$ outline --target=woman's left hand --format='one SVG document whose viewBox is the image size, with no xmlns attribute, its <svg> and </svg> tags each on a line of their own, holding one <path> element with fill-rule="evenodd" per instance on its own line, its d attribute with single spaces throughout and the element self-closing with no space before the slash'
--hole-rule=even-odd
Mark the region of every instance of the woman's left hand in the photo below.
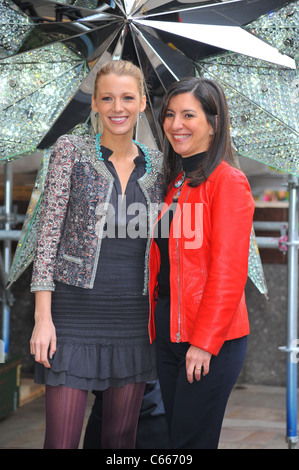
<svg viewBox="0 0 299 470">
<path fill-rule="evenodd" d="M 194 377 L 197 381 L 201 379 L 201 374 L 206 375 L 209 373 L 210 362 L 212 354 L 197 347 L 191 345 L 188 350 L 186 356 L 186 366 L 187 378 L 190 383 L 193 383 Z"/>
</svg>

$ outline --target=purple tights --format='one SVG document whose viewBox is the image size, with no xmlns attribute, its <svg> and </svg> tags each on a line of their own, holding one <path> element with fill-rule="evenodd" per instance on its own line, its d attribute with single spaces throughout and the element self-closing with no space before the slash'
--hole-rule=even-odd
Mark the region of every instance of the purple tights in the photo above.
<svg viewBox="0 0 299 470">
<path fill-rule="evenodd" d="M 75 389 L 62 386 L 52 386 L 46 385 L 46 431 L 44 449 L 77 449 L 80 441 L 85 413 L 88 391 Z M 139 383 L 135 384 L 128 384 L 122 388 L 110 387 L 103 392 L 102 437 L 102 449 L 134 449 L 135 445 L 138 421 L 145 388 L 145 383 Z"/>
</svg>

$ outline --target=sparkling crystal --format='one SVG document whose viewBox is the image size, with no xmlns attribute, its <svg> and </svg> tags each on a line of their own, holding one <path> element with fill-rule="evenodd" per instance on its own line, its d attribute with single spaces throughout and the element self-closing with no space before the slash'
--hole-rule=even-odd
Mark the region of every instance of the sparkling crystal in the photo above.
<svg viewBox="0 0 299 470">
<path fill-rule="evenodd" d="M 17 7 L 11 0 L 1 0 L 0 5 L 0 58 L 8 56 L 17 52 L 21 46 L 24 40 L 34 26 L 30 21 Z"/>
<path fill-rule="evenodd" d="M 277 49 L 282 53 L 286 54 L 292 57 L 298 57 L 298 48 L 299 44 L 298 33 L 299 15 L 298 0 L 283 8 L 270 14 L 263 16 L 254 22 L 246 26 L 246 29 L 251 32 L 256 36 L 267 42 Z"/>
<path fill-rule="evenodd" d="M 260 256 L 257 241 L 255 235 L 253 227 L 252 229 L 250 240 L 249 252 L 248 267 L 248 276 L 252 281 L 261 293 L 267 296 L 268 290 L 266 281 Z"/>
<path fill-rule="evenodd" d="M 284 68 L 280 66 L 267 64 L 259 60 L 234 54 L 227 53 L 199 61 L 199 72 L 201 76 L 217 80 L 221 83 L 226 95 L 229 106 L 232 138 L 236 149 L 239 154 L 266 164 L 278 170 L 298 176 L 299 172 L 299 119 L 298 108 L 299 84 L 298 71 Z M 281 52 L 295 55 L 295 51 L 283 42 L 288 29 L 288 38 L 292 38 L 292 44 L 296 44 L 298 40 L 298 9 L 299 1 L 294 4 L 294 12 L 291 16 L 287 13 L 291 7 L 286 7 L 271 15 L 264 16 L 248 27 L 266 41 L 270 38 L 272 45 L 278 47 Z"/>
<path fill-rule="evenodd" d="M 2 139 L 2 144 L 0 150 L 0 162 L 14 159 L 35 150 L 43 135 L 47 132 L 80 85 L 87 74 L 85 63 L 61 43 L 58 43 L 47 47 L 0 60 L 0 89 L 6 90 L 0 97 L 0 132 Z"/>
</svg>

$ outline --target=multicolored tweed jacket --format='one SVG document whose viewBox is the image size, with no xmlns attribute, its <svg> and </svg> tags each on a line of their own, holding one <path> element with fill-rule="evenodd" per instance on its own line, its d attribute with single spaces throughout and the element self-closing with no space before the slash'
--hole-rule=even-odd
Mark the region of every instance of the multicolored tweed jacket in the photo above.
<svg viewBox="0 0 299 470">
<path fill-rule="evenodd" d="M 114 178 L 107 168 L 104 162 L 98 159 L 95 149 L 94 138 L 90 136 L 66 135 L 59 138 L 50 157 L 48 173 L 44 189 L 33 269 L 31 288 L 32 292 L 40 290 L 55 290 L 55 280 L 68 284 L 88 289 L 93 288 L 101 247 L 102 236 L 106 220 L 106 215 L 114 182 Z M 159 151 L 147 149 L 151 160 L 152 169 L 149 173 L 145 173 L 138 181 L 147 203 L 148 231 L 148 236 L 144 268 L 144 294 L 147 294 L 148 276 L 148 259 L 151 231 L 163 198 L 161 167 L 161 155 Z"/>
</svg>

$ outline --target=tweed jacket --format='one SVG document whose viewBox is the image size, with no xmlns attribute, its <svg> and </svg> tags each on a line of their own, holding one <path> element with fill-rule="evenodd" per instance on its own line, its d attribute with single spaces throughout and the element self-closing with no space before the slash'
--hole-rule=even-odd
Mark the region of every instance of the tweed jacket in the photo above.
<svg viewBox="0 0 299 470">
<path fill-rule="evenodd" d="M 114 182 L 114 178 L 103 161 L 98 159 L 95 149 L 94 137 L 89 136 L 66 135 L 59 138 L 55 145 L 50 158 L 48 171 L 41 206 L 40 221 L 37 236 L 37 241 L 33 265 L 31 291 L 46 290 L 55 291 L 55 280 L 79 287 L 89 289 L 93 288 L 101 247 L 102 236 L 106 220 L 107 211 Z M 159 151 L 147 149 L 149 155 L 151 159 L 151 171 L 144 174 L 138 181 L 139 186 L 145 197 L 147 206 L 148 230 L 148 236 L 145 255 L 144 274 L 144 294 L 147 294 L 148 278 L 148 263 L 150 236 L 154 221 L 158 214 L 163 197 L 161 166 L 161 155 Z"/>
</svg>

